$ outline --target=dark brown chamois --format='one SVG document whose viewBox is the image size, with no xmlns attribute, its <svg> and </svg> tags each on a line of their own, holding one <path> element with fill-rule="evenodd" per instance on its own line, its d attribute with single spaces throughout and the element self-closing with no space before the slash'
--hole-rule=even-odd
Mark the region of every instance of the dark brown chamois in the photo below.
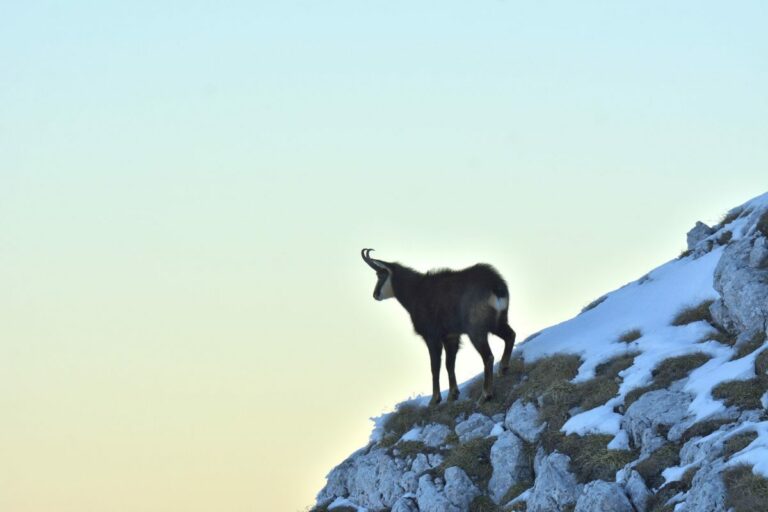
<svg viewBox="0 0 768 512">
<path fill-rule="evenodd" d="M 504 340 L 505 346 L 501 360 L 500 372 L 505 373 L 509 370 L 509 362 L 516 335 L 508 323 L 509 294 L 505 281 L 494 268 L 486 264 L 478 264 L 462 270 L 437 270 L 424 274 L 402 265 L 373 259 L 368 254 L 374 249 L 362 249 L 362 259 L 377 272 L 378 279 L 373 295 L 376 301 L 394 297 L 409 313 L 415 330 L 426 342 L 430 355 L 432 378 L 432 398 L 429 405 L 435 405 L 441 401 L 439 375 L 443 347 L 446 352 L 446 368 L 448 373 L 450 390 L 447 400 L 452 401 L 458 398 L 459 392 L 454 370 L 456 354 L 459 348 L 460 335 L 467 334 L 482 358 L 484 365 L 484 386 L 480 401 L 490 400 L 493 395 L 493 355 L 488 343 L 488 334 L 492 333 Z"/>
</svg>

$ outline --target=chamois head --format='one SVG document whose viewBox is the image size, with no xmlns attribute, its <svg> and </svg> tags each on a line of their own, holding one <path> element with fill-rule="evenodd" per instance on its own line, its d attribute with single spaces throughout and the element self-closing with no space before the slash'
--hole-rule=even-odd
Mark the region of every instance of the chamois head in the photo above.
<svg viewBox="0 0 768 512">
<path fill-rule="evenodd" d="M 394 292 L 392 284 L 392 269 L 384 262 L 372 258 L 368 255 L 374 249 L 362 249 L 361 254 L 363 259 L 372 269 L 376 271 L 378 279 L 372 296 L 379 301 L 394 297 Z"/>
</svg>

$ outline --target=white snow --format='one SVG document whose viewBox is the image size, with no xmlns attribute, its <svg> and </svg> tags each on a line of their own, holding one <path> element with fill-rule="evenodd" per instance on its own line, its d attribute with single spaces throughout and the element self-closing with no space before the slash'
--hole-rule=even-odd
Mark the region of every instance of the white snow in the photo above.
<svg viewBox="0 0 768 512">
<path fill-rule="evenodd" d="M 354 508 L 358 512 L 368 512 L 368 508 L 358 506 L 353 502 L 345 498 L 338 497 L 326 508 L 330 511 L 342 507 Z"/>
</svg>

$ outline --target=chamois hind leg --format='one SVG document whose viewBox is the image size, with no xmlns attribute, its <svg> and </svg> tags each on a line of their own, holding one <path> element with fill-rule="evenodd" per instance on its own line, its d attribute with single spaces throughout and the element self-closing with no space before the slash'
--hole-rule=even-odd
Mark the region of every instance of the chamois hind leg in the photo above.
<svg viewBox="0 0 768 512">
<path fill-rule="evenodd" d="M 498 321 L 497 326 L 492 332 L 497 336 L 503 339 L 505 344 L 504 350 L 501 358 L 500 371 L 501 374 L 507 374 L 509 370 L 511 354 L 515 343 L 516 335 L 515 331 L 509 326 L 507 318 L 507 312 L 505 309 L 502 313 Z"/>
<path fill-rule="evenodd" d="M 448 397 L 448 401 L 454 401 L 460 396 L 455 374 L 455 361 L 457 352 L 459 348 L 459 344 L 460 340 L 459 336 L 448 336 L 442 341 L 446 352 L 446 368 L 448 373 L 450 390 Z"/>
<path fill-rule="evenodd" d="M 490 400 L 493 396 L 493 368 L 494 358 L 488 342 L 488 332 L 474 333 L 470 334 L 470 339 L 474 347 L 476 348 L 482 359 L 484 364 L 484 380 L 483 391 L 478 401 L 480 403 Z"/>
<path fill-rule="evenodd" d="M 429 404 L 431 406 L 437 405 L 441 400 L 440 384 L 439 384 L 441 360 L 443 346 L 440 340 L 429 339 L 426 340 L 430 356 L 432 379 L 432 397 Z"/>
</svg>

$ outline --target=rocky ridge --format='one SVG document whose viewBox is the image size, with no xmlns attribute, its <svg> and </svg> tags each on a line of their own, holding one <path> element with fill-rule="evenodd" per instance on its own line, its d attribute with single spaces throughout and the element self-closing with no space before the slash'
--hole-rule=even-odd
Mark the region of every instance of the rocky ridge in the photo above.
<svg viewBox="0 0 768 512">
<path fill-rule="evenodd" d="M 478 406 L 479 382 L 475 379 L 462 385 L 462 399 L 430 408 L 420 399 L 401 403 L 394 412 L 379 418 L 368 446 L 357 451 L 331 471 L 312 511 L 522 511 L 716 512 L 762 510 L 768 499 L 768 237 L 768 193 L 729 211 L 721 223 L 712 227 L 699 222 L 687 235 L 688 249 L 676 259 L 592 303 L 579 316 L 533 335 L 516 349 L 511 373 L 496 380 L 496 400 Z"/>
</svg>

